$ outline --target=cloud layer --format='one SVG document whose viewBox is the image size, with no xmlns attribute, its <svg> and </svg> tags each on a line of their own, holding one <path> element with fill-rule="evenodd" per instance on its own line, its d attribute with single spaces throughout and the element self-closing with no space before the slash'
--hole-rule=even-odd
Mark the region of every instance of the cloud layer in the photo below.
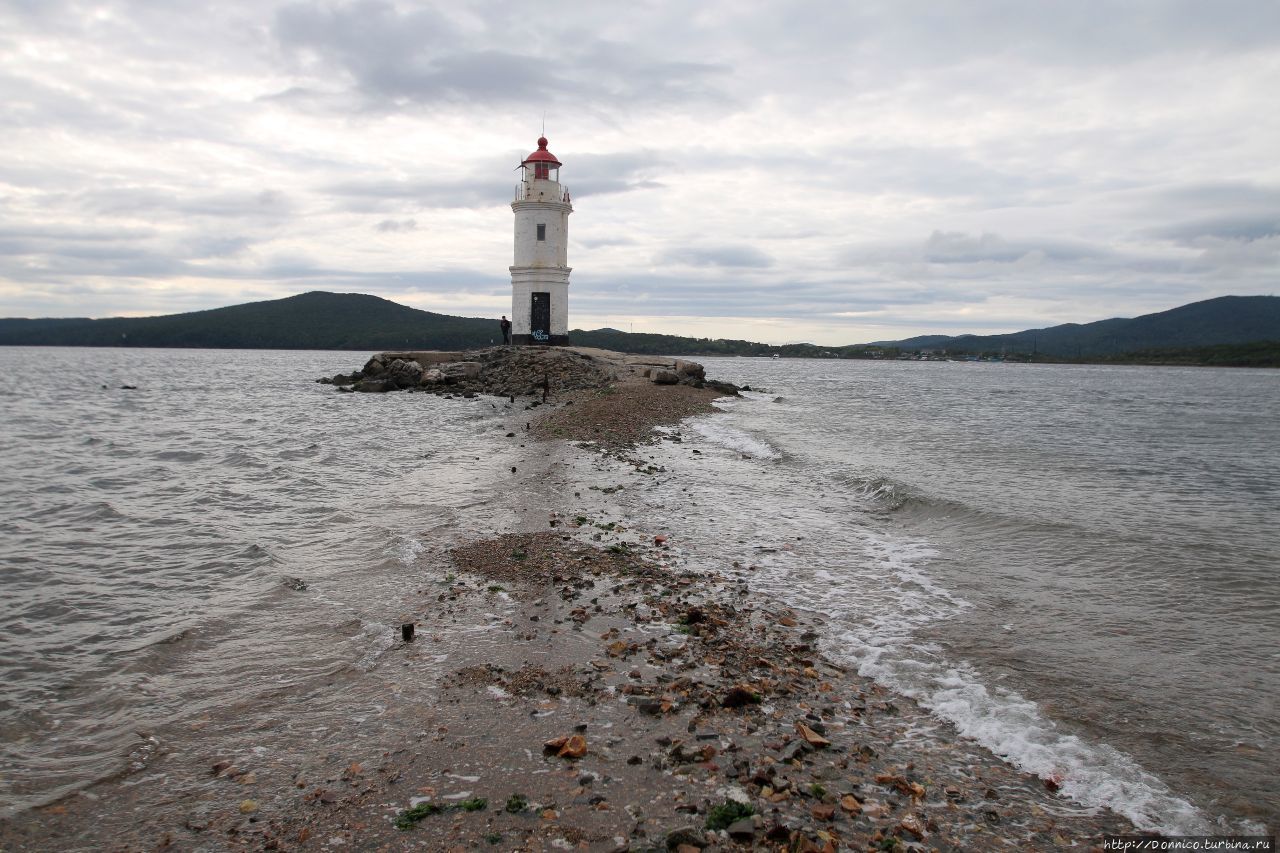
<svg viewBox="0 0 1280 853">
<path fill-rule="evenodd" d="M 0 11 L 0 316 L 97 316 L 185 311 L 321 288 L 373 293 L 426 309 L 475 316 L 508 312 L 514 167 L 532 147 L 543 120 L 575 201 L 570 248 L 572 325 L 838 344 L 936 331 L 990 332 L 1143 313 L 1223 294 L 1276 293 L 1280 258 L 1280 112 L 1280 5 L 1263 1 L 1099 0 L 1088 3 L 931 2 L 646 4 L 329 2 L 223 2 L 194 13 L 182 4 L 21 0 Z"/>
</svg>

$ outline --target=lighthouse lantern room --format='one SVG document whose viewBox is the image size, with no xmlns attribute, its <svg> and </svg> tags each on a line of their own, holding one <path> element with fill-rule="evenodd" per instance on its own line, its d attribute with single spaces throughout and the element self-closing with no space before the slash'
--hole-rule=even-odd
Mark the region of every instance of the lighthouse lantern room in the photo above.
<svg viewBox="0 0 1280 853">
<path fill-rule="evenodd" d="M 541 136 L 537 141 L 538 148 L 521 162 L 522 179 L 516 190 L 512 207 L 515 216 L 514 237 L 514 264 L 510 267 L 513 294 L 512 315 L 512 342 L 517 344 L 568 345 L 568 287 L 571 268 L 567 266 L 567 243 L 568 217 L 573 211 L 568 190 L 559 183 L 559 170 L 562 164 L 547 150 L 548 140 Z"/>
</svg>

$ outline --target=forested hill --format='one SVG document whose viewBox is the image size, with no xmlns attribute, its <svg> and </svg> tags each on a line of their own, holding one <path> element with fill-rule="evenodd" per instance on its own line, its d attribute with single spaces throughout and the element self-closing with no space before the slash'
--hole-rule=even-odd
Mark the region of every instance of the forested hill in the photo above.
<svg viewBox="0 0 1280 853">
<path fill-rule="evenodd" d="M 497 318 L 464 318 L 413 309 L 373 295 L 314 292 L 281 299 L 181 314 L 140 318 L 0 319 L 0 345 L 109 346 L 219 348 L 390 350 L 399 349 L 462 349 L 488 346 L 501 340 Z M 877 344 L 824 347 L 808 344 L 770 345 L 742 340 L 698 338 L 603 329 L 570 331 L 571 343 L 631 353 L 849 358 L 888 357 L 911 351 L 988 352 L 1043 359 L 1097 360 L 1140 351 L 1143 358 L 1185 358 L 1187 363 L 1231 363 L 1232 353 L 1216 352 L 1212 361 L 1189 349 L 1280 340 L 1280 296 L 1227 296 L 1135 318 L 1056 326 L 1002 335 L 950 337 L 935 335 Z M 1260 363 L 1252 350 L 1246 363 Z"/>
<path fill-rule="evenodd" d="M 316 291 L 282 299 L 244 304 L 203 311 L 153 317 L 93 319 L 0 319 L 0 344 L 220 348 L 385 350 L 390 349 L 459 349 L 501 342 L 497 318 L 487 319 L 455 317 L 411 308 L 372 295 L 331 293 Z"/>
<path fill-rule="evenodd" d="M 934 335 L 879 343 L 908 350 L 933 349 L 951 352 L 1001 352 L 1069 358 L 1095 358 L 1156 349 L 1179 349 L 1280 340 L 1280 296 L 1224 296 L 1130 319 L 1110 319 L 1084 324 L 1067 324 L 1000 335 L 942 337 Z"/>
<path fill-rule="evenodd" d="M 397 349 L 462 349 L 488 346 L 501 341 L 498 318 L 465 318 L 417 310 L 376 296 L 316 291 L 281 299 L 180 314 L 137 318 L 0 319 L 0 345 L 97 346 L 219 348 L 388 350 Z M 811 344 L 776 346 L 742 340 L 704 339 L 661 334 L 627 333 L 611 329 L 588 331 L 576 329 L 570 332 L 571 343 L 633 353 L 653 354 L 790 356 L 804 357 L 850 351 L 860 348 L 821 348 Z"/>
</svg>

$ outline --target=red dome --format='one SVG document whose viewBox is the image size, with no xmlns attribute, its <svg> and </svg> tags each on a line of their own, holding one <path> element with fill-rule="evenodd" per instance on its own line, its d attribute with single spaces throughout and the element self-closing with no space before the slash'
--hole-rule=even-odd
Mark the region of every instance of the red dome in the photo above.
<svg viewBox="0 0 1280 853">
<path fill-rule="evenodd" d="M 522 161 L 522 165 L 531 162 L 545 162 L 558 166 L 563 165 L 547 150 L 548 140 L 543 136 L 537 140 L 538 149 L 529 155 Z"/>
</svg>

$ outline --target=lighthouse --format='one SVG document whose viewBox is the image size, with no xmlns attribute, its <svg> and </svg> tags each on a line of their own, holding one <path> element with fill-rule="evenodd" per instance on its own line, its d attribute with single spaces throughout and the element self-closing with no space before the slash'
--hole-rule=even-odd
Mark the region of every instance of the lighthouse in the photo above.
<svg viewBox="0 0 1280 853">
<path fill-rule="evenodd" d="M 544 135 L 537 140 L 538 148 L 520 163 L 522 175 L 511 206 L 514 212 L 514 263 L 510 268 L 513 295 L 512 312 L 512 343 L 517 344 L 568 345 L 568 287 L 571 268 L 567 266 L 568 217 L 572 212 L 569 191 L 559 183 L 559 169 L 562 165 L 547 148 L 548 142 Z"/>
</svg>

